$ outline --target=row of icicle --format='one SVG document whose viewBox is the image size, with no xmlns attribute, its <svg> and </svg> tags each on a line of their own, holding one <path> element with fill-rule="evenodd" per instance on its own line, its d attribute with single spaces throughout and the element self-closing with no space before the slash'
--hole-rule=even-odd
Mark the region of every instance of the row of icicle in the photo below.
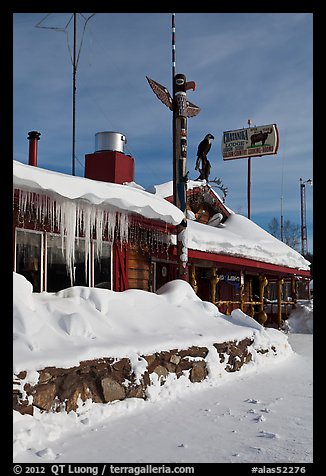
<svg viewBox="0 0 326 476">
<path fill-rule="evenodd" d="M 109 204 L 101 205 L 97 205 L 81 200 L 70 200 L 55 194 L 51 195 L 39 195 L 33 191 L 25 190 L 18 190 L 18 219 L 21 224 L 31 219 L 31 212 L 35 213 L 35 223 L 50 227 L 51 231 L 57 230 L 61 236 L 61 243 L 62 253 L 64 257 L 69 274 L 71 283 L 73 283 L 74 279 L 75 238 L 81 237 L 85 239 L 85 270 L 89 257 L 90 249 L 89 245 L 92 239 L 96 244 L 96 252 L 98 259 L 102 251 L 102 241 L 104 236 L 107 242 L 112 243 L 115 239 L 122 243 L 128 243 L 128 232 L 129 228 L 133 229 L 132 222 L 127 212 L 119 210 Z M 169 240 L 166 233 L 158 232 L 155 236 L 156 243 L 169 244 Z M 153 236 L 150 241 L 153 242 Z"/>
</svg>

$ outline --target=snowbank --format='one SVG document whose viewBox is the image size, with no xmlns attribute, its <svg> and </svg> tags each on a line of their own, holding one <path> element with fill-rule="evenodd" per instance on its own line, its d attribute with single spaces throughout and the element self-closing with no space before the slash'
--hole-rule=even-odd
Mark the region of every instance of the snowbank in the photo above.
<svg viewBox="0 0 326 476">
<path fill-rule="evenodd" d="M 301 300 L 296 304 L 296 308 L 291 311 L 288 319 L 287 320 L 287 325 L 288 331 L 292 333 L 296 333 L 313 334 L 313 301 Z"/>
<path fill-rule="evenodd" d="M 206 388 L 210 385 L 218 385 L 259 369 L 266 371 L 266 365 L 282 362 L 293 354 L 287 335 L 275 329 L 265 329 L 253 319 L 236 309 L 231 316 L 222 315 L 213 304 L 200 300 L 189 284 L 180 280 L 167 283 L 155 294 L 139 290 L 130 290 L 119 293 L 104 289 L 81 287 L 68 288 L 55 294 L 45 293 L 33 293 L 31 284 L 21 275 L 13 273 L 14 307 L 14 374 L 26 370 L 26 376 L 21 383 L 34 385 L 38 382 L 39 370 L 48 366 L 53 367 L 69 368 L 84 360 L 106 357 L 129 357 L 131 362 L 139 365 L 139 356 L 171 349 L 184 349 L 196 345 L 210 348 L 207 358 L 208 376 L 201 384 Z M 123 401 L 118 401 L 107 404 L 80 401 L 76 412 L 44 413 L 35 407 L 33 416 L 14 411 L 14 456 L 32 447 L 38 459 L 54 461 L 58 456 L 49 446 L 44 447 L 43 440 L 55 441 L 68 431 L 84 431 L 90 423 L 95 424 L 108 417 L 116 418 L 130 410 L 143 408 L 147 402 L 138 398 L 130 398 Z M 226 372 L 213 343 L 240 340 L 248 337 L 253 340 L 250 350 L 253 359 L 237 372 Z M 199 389 L 198 384 L 192 384 L 186 376 L 177 378 L 175 374 L 169 374 L 163 387 L 158 379 L 153 381 L 147 392 L 147 400 L 171 399 L 188 391 Z M 275 351 L 266 353 L 260 351 L 274 347 Z"/>
<path fill-rule="evenodd" d="M 290 350 L 286 335 L 273 329 L 265 329 L 254 320 L 237 310 L 233 312 L 231 317 L 221 314 L 212 303 L 201 301 L 188 283 L 178 280 L 165 284 L 156 294 L 140 290 L 129 290 L 122 292 L 115 292 L 110 290 L 84 287 L 73 287 L 54 293 L 32 293 L 32 288 L 23 276 L 13 273 L 14 300 L 14 373 L 24 370 L 34 371 L 47 366 L 66 368 L 77 365 L 82 361 L 107 356 L 119 358 L 128 357 L 133 361 L 137 360 L 137 356 L 172 349 L 185 349 L 191 346 L 208 346 L 214 343 L 243 339 L 247 337 L 253 338 L 257 347 L 269 347 L 274 344 L 284 350 L 285 354 Z"/>
</svg>

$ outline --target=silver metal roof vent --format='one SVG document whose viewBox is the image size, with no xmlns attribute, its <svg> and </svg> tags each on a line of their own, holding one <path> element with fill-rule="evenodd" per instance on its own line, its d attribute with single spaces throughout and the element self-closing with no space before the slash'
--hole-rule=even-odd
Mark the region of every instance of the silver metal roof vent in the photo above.
<svg viewBox="0 0 326 476">
<path fill-rule="evenodd" d="M 127 142 L 125 135 L 118 132 L 108 131 L 100 132 L 95 134 L 95 152 L 108 151 L 116 151 L 124 153 L 124 146 Z"/>
</svg>

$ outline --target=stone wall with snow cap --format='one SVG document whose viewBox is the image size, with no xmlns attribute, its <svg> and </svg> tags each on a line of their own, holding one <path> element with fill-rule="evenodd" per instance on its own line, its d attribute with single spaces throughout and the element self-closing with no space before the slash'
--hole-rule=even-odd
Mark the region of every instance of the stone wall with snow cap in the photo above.
<svg viewBox="0 0 326 476">
<path fill-rule="evenodd" d="M 131 397 L 146 398 L 169 379 L 185 378 L 195 384 L 208 378 L 219 379 L 246 367 L 250 368 L 287 357 L 291 352 L 286 335 L 274 329 L 265 329 L 252 319 L 241 312 L 234 312 L 229 316 L 222 315 L 212 303 L 201 301 L 188 283 L 178 280 L 167 283 L 156 293 L 133 289 L 122 292 L 86 287 L 73 287 L 54 293 L 34 293 L 24 277 L 14 273 L 14 341 L 13 345 L 14 391 L 14 406 L 21 412 L 31 412 L 34 406 L 46 411 L 65 409 L 76 410 L 78 398 L 104 403 Z"/>
</svg>

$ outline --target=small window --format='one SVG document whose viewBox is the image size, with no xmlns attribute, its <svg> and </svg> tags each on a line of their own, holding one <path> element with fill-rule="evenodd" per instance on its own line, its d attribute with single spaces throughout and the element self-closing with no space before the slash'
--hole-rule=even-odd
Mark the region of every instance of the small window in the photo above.
<svg viewBox="0 0 326 476">
<path fill-rule="evenodd" d="M 61 235 L 47 234 L 47 292 L 56 292 L 74 285 L 79 286 L 88 286 L 89 280 L 89 264 L 87 259 L 88 253 L 85 253 L 85 240 L 81 238 L 75 240 L 75 254 L 73 274 L 73 283 L 70 279 L 70 274 L 62 248 L 62 240 Z M 65 248 L 65 238 L 63 244 Z"/>
<path fill-rule="evenodd" d="M 104 241 L 102 243 L 102 250 L 97 257 L 96 248 L 96 242 L 94 242 L 95 246 L 94 247 L 94 286 L 97 287 L 109 289 L 112 289 L 112 244 Z"/>
<path fill-rule="evenodd" d="M 40 232 L 23 229 L 16 229 L 16 262 L 15 271 L 24 276 L 33 286 L 33 292 L 42 292 L 42 256 L 43 234 Z"/>
</svg>

